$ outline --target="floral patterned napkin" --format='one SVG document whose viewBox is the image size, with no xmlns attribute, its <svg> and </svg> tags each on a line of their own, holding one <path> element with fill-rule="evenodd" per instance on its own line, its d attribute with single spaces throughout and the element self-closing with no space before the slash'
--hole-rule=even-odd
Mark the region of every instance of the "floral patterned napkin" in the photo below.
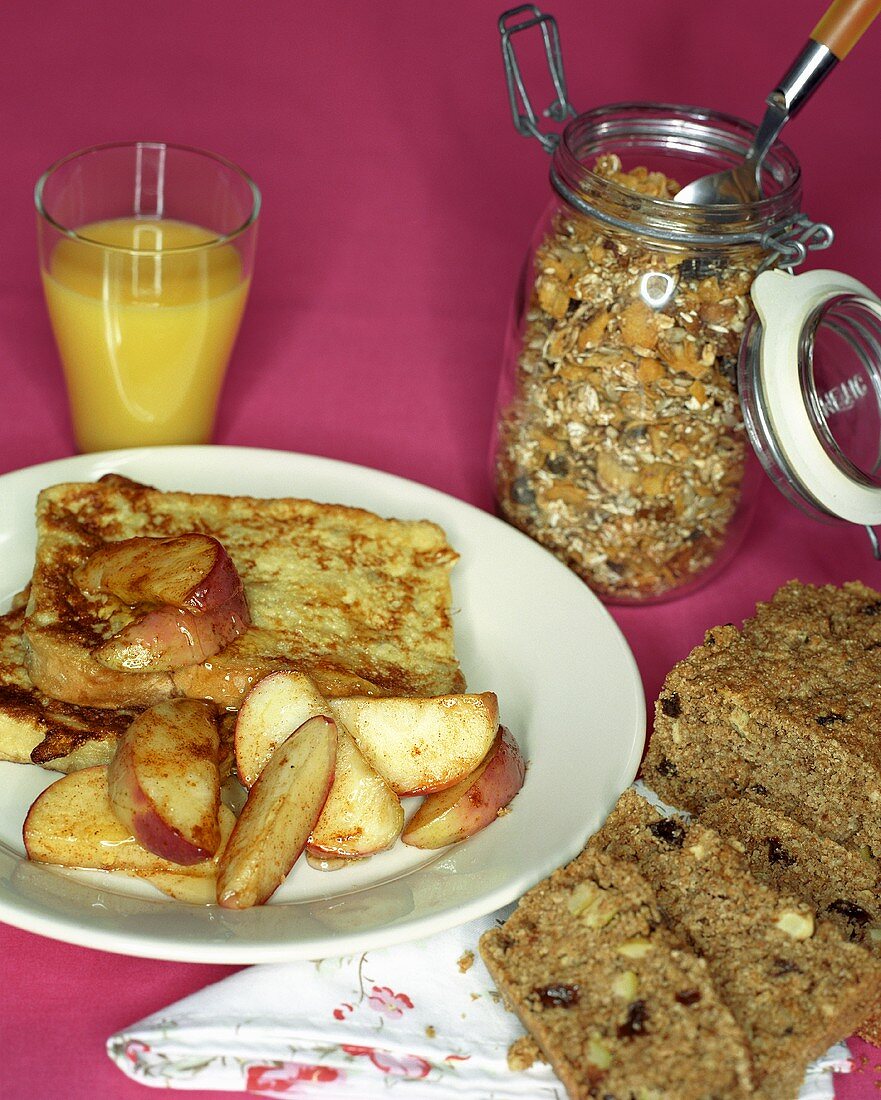
<svg viewBox="0 0 881 1100">
<path fill-rule="evenodd" d="M 411 1100 L 463 1097 L 497 1100 L 565 1098 L 565 1091 L 548 1066 L 540 1062 L 516 1073 L 507 1067 L 508 1047 L 525 1033 L 514 1015 L 504 1009 L 475 947 L 482 931 L 508 916 L 510 908 L 430 938 L 349 957 L 255 966 L 239 972 L 113 1035 L 106 1044 L 110 1057 L 126 1074 L 143 1084 L 161 1088 L 219 1090 L 277 1097 L 373 1100 L 397 1086 Z M 800 1100 L 833 1100 L 832 1073 L 850 1069 L 848 1050 L 841 1045 L 810 1069 Z"/>
</svg>

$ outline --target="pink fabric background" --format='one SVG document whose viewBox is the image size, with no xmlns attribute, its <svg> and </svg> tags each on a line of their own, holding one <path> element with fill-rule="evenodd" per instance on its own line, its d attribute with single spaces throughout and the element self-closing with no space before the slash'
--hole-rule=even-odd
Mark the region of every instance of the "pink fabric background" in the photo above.
<svg viewBox="0 0 881 1100">
<path fill-rule="evenodd" d="M 4 260 L 0 274 L 0 380 L 4 414 L 0 434 L 0 473 L 73 453 L 63 390 L 38 286 L 31 193 L 37 175 L 58 156 L 91 143 L 127 138 L 179 141 L 216 149 L 248 168 L 263 189 L 265 204 L 252 297 L 223 399 L 216 440 L 327 455 L 395 472 L 490 508 L 485 462 L 502 334 L 523 250 L 547 194 L 547 161 L 537 144 L 516 136 L 509 117 L 495 23 L 504 0 L 387 0 L 383 3 L 216 0 L 99 0 L 48 4 L 11 0 L 4 7 L 1 84 L 4 113 L 0 198 Z M 748 0 L 727 4 L 656 0 L 609 4 L 556 0 L 572 100 L 579 109 L 625 99 L 695 102 L 757 119 L 765 93 L 790 61 L 823 9 L 823 0 Z M 229 972 L 229 968 L 142 961 L 71 947 L 0 925 L 4 977 L 0 1088 L 7 1100 L 126 1098 L 146 1095 L 113 1068 L 102 1051 L 108 1033 Z M 804 519 L 768 485 L 747 546 L 735 564 L 701 593 L 661 607 L 613 612 L 636 653 L 650 701 L 669 666 L 699 641 L 706 626 L 741 619 L 784 580 L 881 582 L 861 531 L 821 526 Z M 821 260 L 880 288 L 881 162 L 877 76 L 881 63 L 881 29 L 877 26 L 786 133 L 805 170 L 805 211 L 835 224 L 837 243 Z M 841 1098 L 876 1096 L 872 1069 L 837 1086 Z M 863 1045 L 854 1048 L 874 1066 L 880 1054 Z"/>
</svg>

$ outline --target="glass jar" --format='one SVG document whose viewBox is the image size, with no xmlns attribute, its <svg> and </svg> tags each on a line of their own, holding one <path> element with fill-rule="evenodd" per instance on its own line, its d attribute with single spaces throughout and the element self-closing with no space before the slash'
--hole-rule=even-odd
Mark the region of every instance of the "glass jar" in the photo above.
<svg viewBox="0 0 881 1100">
<path fill-rule="evenodd" d="M 763 271 L 756 279 L 750 292 L 754 307 L 742 339 L 738 367 L 738 391 L 750 442 L 766 473 L 785 497 L 812 518 L 828 524 L 844 521 L 866 527 L 874 556 L 881 559 L 881 545 L 874 529 L 881 521 L 881 300 L 870 288 L 844 273 L 820 269 L 797 275 L 778 270 Z"/>
<path fill-rule="evenodd" d="M 749 292 L 758 270 L 775 265 L 800 216 L 800 168 L 789 148 L 777 142 L 763 164 L 761 201 L 703 208 L 673 201 L 680 186 L 696 177 L 736 166 L 749 149 L 755 130 L 749 123 L 720 113 L 679 106 L 635 103 L 604 106 L 575 117 L 552 146 L 551 182 L 555 193 L 533 236 L 513 314 L 499 387 L 491 466 L 500 514 L 560 557 L 607 602 L 652 602 L 689 591 L 725 563 L 743 535 L 758 482 L 737 391 L 737 357 L 752 307 Z"/>
</svg>

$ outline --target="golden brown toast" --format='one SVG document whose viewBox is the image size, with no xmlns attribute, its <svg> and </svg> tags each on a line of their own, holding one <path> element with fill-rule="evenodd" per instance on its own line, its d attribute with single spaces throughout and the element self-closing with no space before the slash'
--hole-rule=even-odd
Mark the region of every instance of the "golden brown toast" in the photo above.
<svg viewBox="0 0 881 1100">
<path fill-rule="evenodd" d="M 449 575 L 457 557 L 440 527 L 430 522 L 385 519 L 361 509 L 296 499 L 266 499 L 159 491 L 116 476 L 96 483 L 59 484 L 40 493 L 37 508 L 37 554 L 24 630 L 27 667 L 32 682 L 45 694 L 87 707 L 143 707 L 175 695 L 217 698 L 210 684 L 249 683 L 264 665 L 290 664 L 307 672 L 316 670 L 363 679 L 382 690 L 404 695 L 437 695 L 460 691 L 466 686 L 454 654 Z M 111 595 L 84 595 L 72 581 L 73 572 L 98 546 L 136 536 L 173 536 L 195 531 L 213 535 L 225 546 L 243 581 L 254 625 L 206 665 L 174 672 L 122 672 L 103 666 L 93 651 L 136 615 Z M 236 705 L 236 699 L 218 698 L 220 705 Z"/>
<path fill-rule="evenodd" d="M 0 759 L 20 763 L 36 763 L 50 770 L 66 772 L 109 762 L 114 753 L 118 737 L 132 719 L 133 712 L 104 710 L 73 705 L 49 698 L 33 687 L 26 670 L 22 631 L 25 610 L 21 607 L 0 617 Z"/>
</svg>

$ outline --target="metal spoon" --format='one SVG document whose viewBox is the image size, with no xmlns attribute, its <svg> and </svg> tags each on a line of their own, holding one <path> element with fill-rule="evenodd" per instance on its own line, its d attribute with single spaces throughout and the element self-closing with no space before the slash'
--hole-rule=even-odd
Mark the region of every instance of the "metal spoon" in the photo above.
<svg viewBox="0 0 881 1100">
<path fill-rule="evenodd" d="M 766 99 L 767 109 L 743 162 L 735 168 L 697 179 L 679 191 L 675 198 L 676 202 L 701 205 L 733 204 L 754 201 L 763 197 L 760 182 L 763 160 L 785 123 L 797 113 L 839 61 L 843 60 L 881 10 L 881 0 L 834 0 L 812 32 L 809 40 L 779 83 Z"/>
</svg>

